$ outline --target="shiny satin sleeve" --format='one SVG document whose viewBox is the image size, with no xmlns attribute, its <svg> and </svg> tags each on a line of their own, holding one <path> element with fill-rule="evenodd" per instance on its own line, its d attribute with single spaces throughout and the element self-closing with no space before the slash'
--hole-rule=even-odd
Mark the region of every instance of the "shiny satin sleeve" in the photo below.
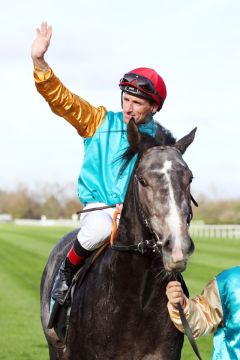
<svg viewBox="0 0 240 360">
<path fill-rule="evenodd" d="M 34 78 L 37 90 L 45 99 L 54 113 L 62 117 L 75 127 L 79 134 L 83 137 L 91 137 L 100 126 L 102 123 L 106 115 L 106 109 L 102 106 L 96 108 L 78 96 L 69 91 L 55 75 L 50 67 L 45 70 L 38 69 L 35 65 L 34 70 Z"/>
<path fill-rule="evenodd" d="M 200 295 L 197 296 L 191 300 L 186 298 L 184 302 L 183 308 L 185 315 L 193 334 L 194 338 L 198 338 L 201 336 L 210 334 L 215 332 L 216 328 L 220 325 L 223 320 L 223 315 L 221 301 L 216 280 L 215 279 L 209 282 Z M 168 301 L 168 309 L 170 317 L 176 327 L 182 332 L 184 332 L 179 313 L 177 309 L 175 309 Z"/>
</svg>

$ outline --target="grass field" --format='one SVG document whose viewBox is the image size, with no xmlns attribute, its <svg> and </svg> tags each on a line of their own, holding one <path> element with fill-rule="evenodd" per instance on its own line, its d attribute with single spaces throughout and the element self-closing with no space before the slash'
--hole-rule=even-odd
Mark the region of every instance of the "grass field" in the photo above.
<svg viewBox="0 0 240 360">
<path fill-rule="evenodd" d="M 39 310 L 39 285 L 42 272 L 49 254 L 57 240 L 72 229 L 55 227 L 28 227 L 5 224 L 0 226 L 0 351 L 0 360 L 48 360 L 48 352 L 45 340 L 41 330 Z M 196 250 L 190 261 L 189 266 L 184 276 L 189 288 L 191 297 L 197 294 L 212 277 L 223 269 L 239 264 L 239 251 L 240 241 L 236 240 L 208 239 L 195 239 Z M 211 359 L 212 337 L 198 339 L 198 346 L 204 360 Z M 182 360 L 195 360 L 196 358 L 186 339 L 182 355 Z"/>
</svg>

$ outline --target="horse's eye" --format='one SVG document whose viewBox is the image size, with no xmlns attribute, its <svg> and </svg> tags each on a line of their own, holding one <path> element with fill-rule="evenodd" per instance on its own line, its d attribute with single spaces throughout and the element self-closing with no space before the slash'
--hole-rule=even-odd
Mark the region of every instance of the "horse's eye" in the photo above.
<svg viewBox="0 0 240 360">
<path fill-rule="evenodd" d="M 190 223 L 193 217 L 192 209 L 190 207 L 190 210 L 188 214 L 187 213 L 187 218 L 186 221 L 187 219 L 187 224 L 190 225 Z"/>
<path fill-rule="evenodd" d="M 147 185 L 147 183 L 145 179 L 141 176 L 139 176 L 138 179 L 139 183 L 143 186 L 146 187 Z"/>
<path fill-rule="evenodd" d="M 188 214 L 187 219 L 187 224 L 189 225 L 192 219 L 192 215 L 190 214 Z"/>
</svg>

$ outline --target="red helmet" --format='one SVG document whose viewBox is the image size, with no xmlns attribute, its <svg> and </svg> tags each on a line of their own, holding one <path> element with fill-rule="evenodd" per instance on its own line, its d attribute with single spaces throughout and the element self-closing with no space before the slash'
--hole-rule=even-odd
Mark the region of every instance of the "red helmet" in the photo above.
<svg viewBox="0 0 240 360">
<path fill-rule="evenodd" d="M 145 98 L 149 100 L 154 100 L 159 106 L 158 111 L 161 109 L 167 95 L 167 91 L 166 86 L 162 78 L 155 70 L 148 68 L 137 68 L 125 74 L 120 81 L 119 85 L 122 90 L 133 95 Z"/>
</svg>

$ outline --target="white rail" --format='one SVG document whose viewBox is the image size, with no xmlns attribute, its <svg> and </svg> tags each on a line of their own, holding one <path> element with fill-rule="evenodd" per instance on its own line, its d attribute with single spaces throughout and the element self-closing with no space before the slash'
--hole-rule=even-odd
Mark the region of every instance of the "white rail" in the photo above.
<svg viewBox="0 0 240 360">
<path fill-rule="evenodd" d="M 196 224 L 191 224 L 190 227 L 190 232 L 192 236 L 206 237 L 211 238 L 225 238 L 240 239 L 240 225 L 233 224 L 229 225 L 230 224 L 224 225 L 216 225 Z"/>
<path fill-rule="evenodd" d="M 191 223 L 190 228 L 190 232 L 192 236 L 206 237 L 211 238 L 225 238 L 240 239 L 240 225 L 236 224 L 216 225 L 211 225 Z M 13 222 L 18 225 L 46 226 L 67 226 L 77 228 L 79 227 L 79 217 L 75 213 L 71 219 L 48 219 L 44 215 L 40 220 L 26 219 L 17 219 L 9 221 L 9 219 L 1 222 Z"/>
<path fill-rule="evenodd" d="M 34 219 L 16 219 L 13 221 L 16 225 L 39 226 L 64 226 L 78 228 L 79 226 L 79 216 L 75 214 L 73 214 L 72 217 L 72 219 L 49 219 L 45 216 L 43 215 L 40 220 Z"/>
</svg>

